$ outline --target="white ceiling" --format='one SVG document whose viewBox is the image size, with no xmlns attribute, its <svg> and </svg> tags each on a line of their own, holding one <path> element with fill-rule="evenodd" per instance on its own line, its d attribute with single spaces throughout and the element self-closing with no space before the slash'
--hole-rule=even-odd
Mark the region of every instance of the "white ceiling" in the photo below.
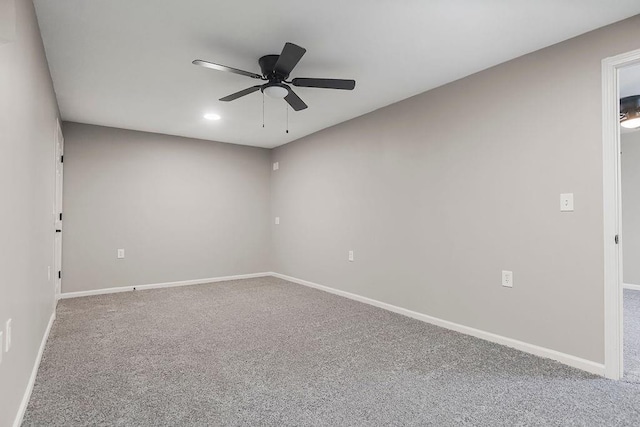
<svg viewBox="0 0 640 427">
<path fill-rule="evenodd" d="M 620 98 L 636 95 L 640 95 L 640 64 L 637 65 L 629 66 L 621 69 L 620 72 L 619 82 L 620 86 Z"/>
<path fill-rule="evenodd" d="M 640 13 L 640 0 L 373 0 L 272 1 L 156 0 L 34 0 L 63 120 L 265 147 L 277 146 L 489 67 L 627 17 Z M 217 99 L 257 83 L 253 79 L 194 66 L 191 61 L 197 58 L 259 73 L 258 58 L 266 54 L 278 54 L 287 40 L 306 48 L 307 52 L 290 77 L 354 78 L 357 82 L 354 92 L 297 87 L 296 92 L 310 107 L 300 112 L 289 111 L 290 133 L 285 134 L 285 101 L 266 98 L 266 127 L 262 129 L 262 95 L 257 92 L 228 104 Z M 202 119 L 204 112 L 217 112 L 223 119 L 213 122 Z"/>
</svg>

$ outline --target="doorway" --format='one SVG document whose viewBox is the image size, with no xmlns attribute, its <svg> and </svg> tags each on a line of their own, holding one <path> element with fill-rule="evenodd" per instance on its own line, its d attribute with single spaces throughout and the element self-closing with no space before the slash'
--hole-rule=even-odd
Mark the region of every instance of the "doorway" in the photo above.
<svg viewBox="0 0 640 427">
<path fill-rule="evenodd" d="M 54 240 L 54 274 L 55 294 L 56 300 L 60 298 L 62 278 L 62 233 L 63 213 L 62 209 L 63 197 L 63 170 L 64 140 L 60 123 L 58 119 L 56 126 L 54 138 L 55 185 L 54 198 L 54 229 L 55 233 Z"/>
<path fill-rule="evenodd" d="M 640 110 L 640 64 L 623 67 L 619 73 L 619 92 L 621 115 L 620 140 L 621 205 L 622 221 L 621 227 L 624 232 L 624 239 L 621 239 L 622 249 L 623 309 L 623 370 L 623 380 L 640 384 L 640 126 L 636 126 L 640 120 L 635 113 Z"/>
<path fill-rule="evenodd" d="M 605 343 L 605 376 L 614 379 L 621 379 L 625 374 L 624 342 L 624 308 L 625 304 L 623 243 L 627 237 L 623 233 L 624 223 L 623 219 L 622 162 L 622 145 L 620 96 L 625 94 L 621 90 L 629 90 L 629 86 L 623 87 L 621 78 L 627 74 L 627 70 L 640 65 L 640 49 L 602 60 L 603 116 L 603 171 L 604 263 Z M 633 300 L 628 300 L 631 309 Z M 638 372 L 640 381 L 640 363 Z M 627 323 L 631 326 L 629 318 Z M 632 246 L 630 241 L 630 251 Z M 629 339 L 633 338 L 630 334 Z"/>
</svg>

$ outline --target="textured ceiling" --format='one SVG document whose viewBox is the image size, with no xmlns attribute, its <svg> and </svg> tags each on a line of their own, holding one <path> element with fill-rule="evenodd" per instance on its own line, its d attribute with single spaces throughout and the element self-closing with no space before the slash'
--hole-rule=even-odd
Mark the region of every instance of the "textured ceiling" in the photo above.
<svg viewBox="0 0 640 427">
<path fill-rule="evenodd" d="M 280 1 L 142 0 L 34 0 L 61 112 L 64 120 L 265 147 L 277 146 L 489 67 L 602 26 L 640 13 L 639 0 L 432 0 L 376 1 L 366 0 Z M 280 51 L 287 40 L 308 49 L 291 77 L 352 78 L 358 80 L 354 92 L 297 87 L 296 92 L 310 107 L 302 112 L 289 111 L 290 134 L 285 134 L 286 109 L 284 101 L 265 98 L 266 127 L 262 129 L 262 94 L 255 93 L 228 104 L 217 99 L 257 83 L 253 79 L 194 66 L 191 61 L 198 58 L 259 73 L 258 57 Z M 202 114 L 213 111 L 223 117 L 218 121 L 205 121 Z"/>
</svg>

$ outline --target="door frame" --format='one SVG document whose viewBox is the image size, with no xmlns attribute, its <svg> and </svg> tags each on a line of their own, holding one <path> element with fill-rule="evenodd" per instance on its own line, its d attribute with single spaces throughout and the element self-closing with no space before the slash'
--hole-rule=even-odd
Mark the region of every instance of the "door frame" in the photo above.
<svg viewBox="0 0 640 427">
<path fill-rule="evenodd" d="M 602 90 L 603 174 L 604 269 L 605 373 L 605 377 L 617 380 L 623 376 L 623 308 L 622 245 L 615 242 L 618 235 L 618 242 L 622 242 L 621 175 L 620 138 L 619 69 L 640 63 L 640 49 L 629 52 L 602 60 Z"/>
</svg>

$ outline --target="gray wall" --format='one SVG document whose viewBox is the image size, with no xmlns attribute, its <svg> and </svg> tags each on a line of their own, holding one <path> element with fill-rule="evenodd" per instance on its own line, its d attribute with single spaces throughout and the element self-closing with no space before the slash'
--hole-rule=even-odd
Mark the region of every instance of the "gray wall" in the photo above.
<svg viewBox="0 0 640 427">
<path fill-rule="evenodd" d="M 14 40 L 15 36 L 15 29 L 16 15 L 15 4 L 14 0 L 0 0 L 0 44 L 6 43 Z"/>
<path fill-rule="evenodd" d="M 53 263 L 53 238 L 54 134 L 58 110 L 33 7 L 31 1 L 15 1 L 15 35 L 0 45 L 0 149 L 2 160 L 0 171 L 0 193 L 1 197 L 0 222 L 3 228 L 0 240 L 0 269 L 2 276 L 0 283 L 0 328 L 4 329 L 6 320 L 12 318 L 12 347 L 8 353 L 4 353 L 0 373 L 0 426 L 7 426 L 13 423 L 28 383 L 43 335 L 54 308 L 54 281 L 48 279 L 47 270 Z"/>
<path fill-rule="evenodd" d="M 63 270 L 62 292 L 68 292 L 206 278 L 269 271 L 270 228 L 269 223 L 269 151 L 265 149 L 73 123 L 65 123 Z M 125 259 L 116 259 L 118 248 L 125 248 Z"/>
<path fill-rule="evenodd" d="M 623 263 L 623 277 L 624 283 L 640 285 L 640 130 L 632 133 L 626 133 L 621 136 L 622 165 L 621 169 L 622 179 L 622 197 Z"/>
<path fill-rule="evenodd" d="M 282 218 L 279 226 L 272 225 L 274 247 L 273 264 L 274 271 L 357 294 L 433 316 L 598 362 L 604 361 L 601 69 L 601 59 L 640 47 L 640 15 L 633 18 L 525 56 L 382 109 L 275 149 L 271 160 L 279 162 L 280 170 L 272 173 L 272 215 Z M 559 194 L 567 192 L 575 193 L 575 213 L 559 212 Z M 502 269 L 514 272 L 514 288 L 501 287 Z M 355 250 L 355 263 L 347 262 L 347 250 Z"/>
</svg>

